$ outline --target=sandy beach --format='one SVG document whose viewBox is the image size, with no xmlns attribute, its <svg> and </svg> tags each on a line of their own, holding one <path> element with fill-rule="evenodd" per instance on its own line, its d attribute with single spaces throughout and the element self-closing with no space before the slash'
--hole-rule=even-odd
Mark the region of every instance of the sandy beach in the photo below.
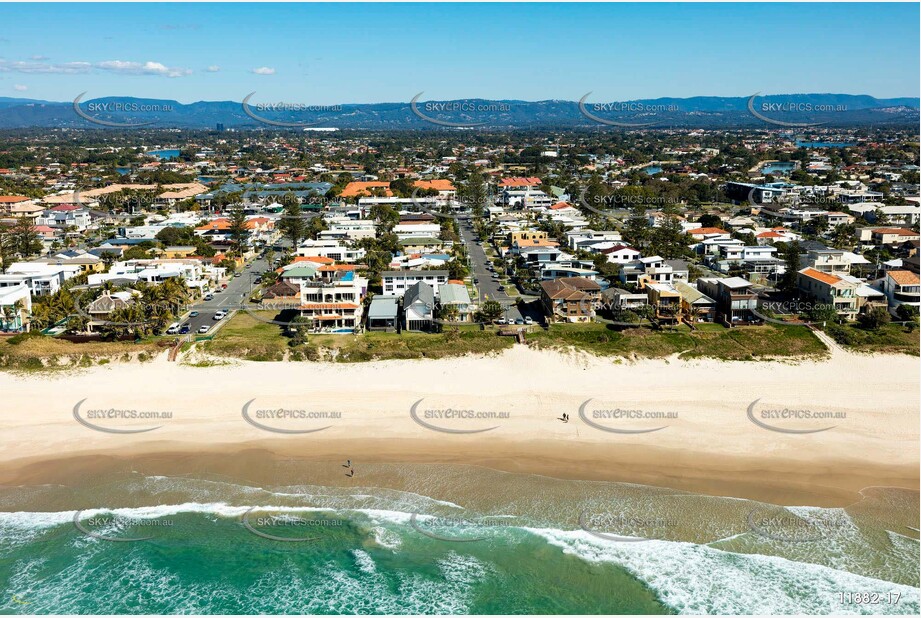
<svg viewBox="0 0 921 618">
<path fill-rule="evenodd" d="M 167 362 L 164 356 L 148 363 L 114 364 L 66 374 L 40 375 L 0 374 L 0 484 L 63 482 L 121 462 L 144 464 L 147 471 L 235 473 L 259 474 L 257 460 L 283 458 L 322 462 L 382 463 L 472 464 L 510 472 L 525 472 L 560 478 L 619 481 L 792 505 L 838 506 L 852 503 L 863 487 L 888 486 L 918 490 L 919 359 L 907 356 L 866 356 L 836 351 L 826 360 L 797 362 L 738 362 L 663 360 L 624 361 L 535 351 L 518 346 L 498 357 L 346 364 L 241 362 L 206 368 Z M 160 413 L 158 419 L 106 417 L 113 409 Z M 154 429 L 139 434 L 101 431 Z"/>
</svg>

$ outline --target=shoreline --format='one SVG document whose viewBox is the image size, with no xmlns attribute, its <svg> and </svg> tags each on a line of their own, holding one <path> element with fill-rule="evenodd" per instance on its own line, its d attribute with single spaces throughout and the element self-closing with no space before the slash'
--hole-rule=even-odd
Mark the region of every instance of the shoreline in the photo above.
<svg viewBox="0 0 921 618">
<path fill-rule="evenodd" d="M 189 474 L 198 471 L 244 478 L 233 462 L 261 450 L 265 459 L 290 458 L 319 465 L 351 459 L 366 464 L 467 464 L 501 471 L 589 481 L 612 481 L 798 506 L 844 506 L 855 501 L 861 489 L 881 485 L 918 491 L 919 387 L 917 359 L 907 356 L 872 356 L 833 351 L 827 359 L 795 363 L 650 360 L 623 362 L 516 347 L 498 356 L 414 361 L 384 361 L 351 365 L 241 362 L 212 368 L 186 367 L 160 359 L 144 364 L 112 365 L 56 377 L 0 375 L 5 404 L 0 423 L 5 448 L 0 451 L 0 485 L 75 482 L 74 470 L 90 476 L 116 463 Z M 73 407 L 83 399 L 82 418 L 90 407 L 172 412 L 174 417 L 157 421 L 161 428 L 147 433 L 115 434 L 91 430 L 74 419 Z M 804 409 L 839 415 L 831 420 L 768 418 L 765 422 L 781 428 L 806 429 L 815 433 L 793 434 L 763 429 L 751 421 L 745 410 L 755 401 L 776 411 Z M 242 418 L 241 408 L 252 399 L 251 418 L 260 410 L 338 411 L 340 418 L 262 419 L 258 422 L 285 430 L 322 430 L 304 434 L 280 434 L 259 429 Z M 596 429 L 579 416 L 580 406 L 591 411 L 636 411 L 670 418 L 585 418 L 629 434 Z M 424 415 L 449 410 L 508 416 L 485 419 L 454 419 Z M 119 420 L 107 427 L 126 429 L 151 428 L 151 420 Z M 441 427 L 481 433 L 455 434 L 426 429 L 418 420 Z M 571 415 L 568 424 L 558 420 L 564 411 Z M 409 412 L 417 404 L 417 419 Z"/>
</svg>

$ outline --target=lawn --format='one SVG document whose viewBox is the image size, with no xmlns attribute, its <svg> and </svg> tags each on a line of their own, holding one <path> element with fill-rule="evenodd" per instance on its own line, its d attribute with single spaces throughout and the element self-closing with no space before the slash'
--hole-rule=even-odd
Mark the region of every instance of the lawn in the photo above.
<svg viewBox="0 0 921 618">
<path fill-rule="evenodd" d="M 238 311 L 217 333 L 211 341 L 200 344 L 205 352 L 215 355 L 257 361 L 283 361 L 288 348 L 288 338 L 283 335 L 283 326 L 265 322 L 278 316 L 276 311 L 258 311 L 248 312 Z"/>
<path fill-rule="evenodd" d="M 708 325 L 693 332 L 685 325 L 656 331 L 648 328 L 617 329 L 603 324 L 590 323 L 586 324 L 553 324 L 548 331 L 539 331 L 528 335 L 528 344 L 540 348 L 566 349 L 575 348 L 601 356 L 636 356 L 654 358 L 679 354 L 684 358 L 710 357 L 728 360 L 746 360 L 771 357 L 796 357 L 826 354 L 825 346 L 807 329 L 800 327 L 766 326 L 744 326 L 731 329 Z"/>
</svg>

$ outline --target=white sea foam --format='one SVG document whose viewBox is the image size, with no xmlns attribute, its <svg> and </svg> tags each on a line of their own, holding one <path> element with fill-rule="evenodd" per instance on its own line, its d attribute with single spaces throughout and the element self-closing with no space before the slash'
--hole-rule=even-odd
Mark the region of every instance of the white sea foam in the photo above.
<svg viewBox="0 0 921 618">
<path fill-rule="evenodd" d="M 530 532 L 540 536 L 566 553 L 590 562 L 609 562 L 623 566 L 655 591 L 661 601 L 676 611 L 682 613 L 731 614 L 825 614 L 860 613 L 867 610 L 877 613 L 918 614 L 920 589 L 840 571 L 828 567 L 770 556 L 732 553 L 697 544 L 654 540 L 640 543 L 621 543 L 602 540 L 584 531 L 566 531 L 528 528 Z M 842 604 L 840 594 L 844 591 L 877 592 L 885 595 L 891 592 L 901 593 L 899 604 L 866 606 Z"/>
</svg>

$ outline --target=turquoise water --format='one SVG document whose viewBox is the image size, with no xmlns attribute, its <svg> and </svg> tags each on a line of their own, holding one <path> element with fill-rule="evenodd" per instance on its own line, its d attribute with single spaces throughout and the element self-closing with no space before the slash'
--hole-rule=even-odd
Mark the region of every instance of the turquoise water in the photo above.
<svg viewBox="0 0 921 618">
<path fill-rule="evenodd" d="M 843 522 L 818 542 L 773 541 L 743 525 L 753 503 L 743 500 L 705 497 L 622 484 L 567 481 L 489 471 L 412 469 L 402 466 L 382 472 L 399 477 L 402 490 L 363 485 L 348 487 L 297 485 L 266 487 L 224 479 L 130 475 L 97 487 L 79 489 L 51 486 L 0 489 L 0 534 L 0 613 L 142 613 L 494 614 L 498 613 L 621 614 L 694 613 L 822 613 L 853 612 L 918 614 L 918 541 L 894 524 L 869 525 L 880 506 L 903 502 L 917 519 L 917 495 L 897 492 L 868 496 L 859 509 L 811 509 Z M 628 518 L 607 524 L 605 530 L 638 539 L 638 527 L 654 515 L 660 528 L 643 542 L 612 541 L 577 523 L 574 514 L 601 505 Z M 841 604 L 840 591 L 899 593 L 899 604 L 856 608 Z M 470 501 L 464 505 L 414 492 L 436 478 L 456 485 Z M 14 504 L 69 504 L 83 507 L 74 524 L 75 510 L 13 510 Z M 483 482 L 489 484 L 491 496 L 476 493 Z"/>
<path fill-rule="evenodd" d="M 147 155 L 148 154 L 156 157 L 162 160 L 167 160 L 174 159 L 178 158 L 180 154 L 180 150 L 176 149 L 168 149 L 166 150 L 148 151 Z"/>
<path fill-rule="evenodd" d="M 796 166 L 796 164 L 792 162 L 773 162 L 761 168 L 761 172 L 767 174 L 777 174 L 784 175 L 788 174 L 794 170 Z"/>
<path fill-rule="evenodd" d="M 650 175 L 654 175 L 662 172 L 664 170 L 658 166 L 648 166 L 642 169 L 646 174 Z"/>
</svg>

